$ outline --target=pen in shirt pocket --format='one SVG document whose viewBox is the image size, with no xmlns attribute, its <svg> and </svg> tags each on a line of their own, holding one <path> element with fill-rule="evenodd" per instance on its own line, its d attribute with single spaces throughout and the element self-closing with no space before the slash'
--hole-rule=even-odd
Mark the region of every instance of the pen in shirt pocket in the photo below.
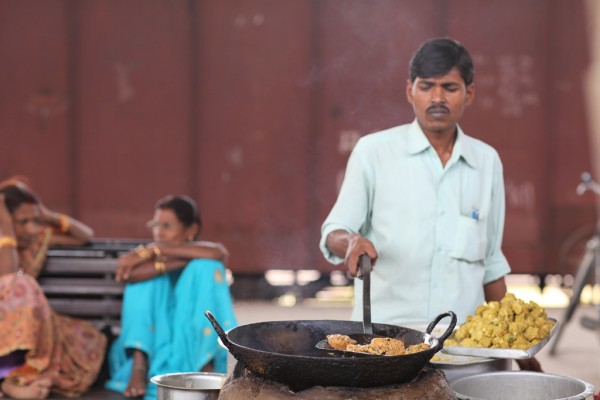
<svg viewBox="0 0 600 400">
<path fill-rule="evenodd" d="M 476 208 L 474 206 L 471 214 L 471 218 L 475 220 L 475 221 L 479 221 L 479 210 Z"/>
</svg>

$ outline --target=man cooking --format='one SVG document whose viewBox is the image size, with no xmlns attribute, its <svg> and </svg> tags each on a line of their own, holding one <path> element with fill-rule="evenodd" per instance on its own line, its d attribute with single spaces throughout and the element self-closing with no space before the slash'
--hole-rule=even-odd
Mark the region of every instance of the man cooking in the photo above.
<svg viewBox="0 0 600 400">
<path fill-rule="evenodd" d="M 417 118 L 411 123 L 364 136 L 358 142 L 349 159 L 344 180 L 336 203 L 322 226 L 321 249 L 328 261 L 337 264 L 343 262 L 352 276 L 357 276 L 358 257 L 366 253 L 375 265 L 372 274 L 371 310 L 373 322 L 400 324 L 429 322 L 442 312 L 452 309 L 457 315 L 460 324 L 485 301 L 500 301 L 506 293 L 505 275 L 511 271 L 501 249 L 505 212 L 505 201 L 502 164 L 496 151 L 490 146 L 464 133 L 458 125 L 464 111 L 473 101 L 475 89 L 473 81 L 474 69 L 470 55 L 462 43 L 446 38 L 436 38 L 423 43 L 410 60 L 406 94 Z M 362 320 L 362 282 L 357 280 L 355 284 L 355 303 L 352 319 Z M 535 358 L 518 362 L 522 369 L 542 370 Z"/>
</svg>

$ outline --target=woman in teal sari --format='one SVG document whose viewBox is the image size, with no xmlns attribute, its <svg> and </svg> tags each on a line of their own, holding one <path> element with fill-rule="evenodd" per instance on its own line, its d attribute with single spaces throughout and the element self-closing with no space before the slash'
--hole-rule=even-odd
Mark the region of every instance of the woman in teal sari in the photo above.
<svg viewBox="0 0 600 400">
<path fill-rule="evenodd" d="M 156 386 L 148 381 L 150 377 L 168 373 L 210 371 L 225 373 L 227 369 L 227 351 L 219 346 L 216 333 L 203 313 L 209 309 L 227 330 L 237 325 L 225 272 L 224 264 L 228 254 L 225 248 L 220 244 L 196 241 L 201 225 L 201 219 L 195 202 L 187 196 L 167 196 L 156 203 L 153 219 L 148 223 L 155 241 L 119 257 L 117 279 L 126 282 L 123 304 L 121 333 L 110 349 L 109 356 L 110 378 L 106 384 L 107 388 L 121 392 L 128 397 L 156 398 Z"/>
</svg>

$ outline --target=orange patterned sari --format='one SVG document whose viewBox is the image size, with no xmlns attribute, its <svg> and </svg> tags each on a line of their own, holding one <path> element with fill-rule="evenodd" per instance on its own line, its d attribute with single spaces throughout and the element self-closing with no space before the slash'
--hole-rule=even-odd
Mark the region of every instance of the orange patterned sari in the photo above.
<svg viewBox="0 0 600 400">
<path fill-rule="evenodd" d="M 37 276 L 45 259 L 50 232 L 44 231 L 39 244 L 21 253 L 21 266 L 26 273 L 13 273 L 0 276 L 0 343 L 0 356 L 4 356 L 19 350 L 26 350 L 25 364 L 11 371 L 7 378 L 20 385 L 26 385 L 42 377 L 49 377 L 52 381 L 51 390 L 69 397 L 80 395 L 92 385 L 101 367 L 106 347 L 106 338 L 90 324 L 84 321 L 60 315 L 52 310 L 41 288 L 33 276 Z M 33 250 L 32 254 L 27 253 Z"/>
</svg>

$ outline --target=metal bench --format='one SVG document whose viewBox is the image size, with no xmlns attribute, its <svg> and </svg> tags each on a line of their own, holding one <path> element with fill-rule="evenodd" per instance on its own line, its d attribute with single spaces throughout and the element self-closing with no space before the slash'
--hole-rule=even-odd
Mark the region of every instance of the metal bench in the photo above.
<svg viewBox="0 0 600 400">
<path fill-rule="evenodd" d="M 127 239 L 98 239 L 85 246 L 53 248 L 49 250 L 46 263 L 38 279 L 41 286 L 52 308 L 58 313 L 88 320 L 99 329 L 110 328 L 114 334 L 118 334 L 120 330 L 120 321 L 122 300 L 124 285 L 115 281 L 116 262 L 119 255 L 130 250 L 144 241 Z"/>
</svg>

